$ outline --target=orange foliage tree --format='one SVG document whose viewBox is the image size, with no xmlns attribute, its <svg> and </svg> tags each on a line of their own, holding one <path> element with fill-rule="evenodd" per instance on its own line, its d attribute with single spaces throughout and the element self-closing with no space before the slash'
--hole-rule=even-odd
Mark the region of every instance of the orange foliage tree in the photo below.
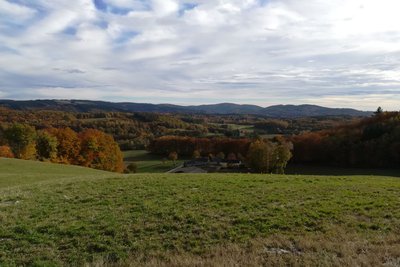
<svg viewBox="0 0 400 267">
<path fill-rule="evenodd" d="M 108 135 L 101 131 L 93 129 L 87 129 L 79 134 L 81 145 L 81 163 L 83 166 L 110 171 L 118 172 L 122 172 L 124 169 L 123 158 L 122 153 L 118 145 L 114 140 L 112 136 Z"/>
<path fill-rule="evenodd" d="M 0 157 L 9 158 L 14 158 L 14 155 L 10 147 L 6 145 L 2 145 L 4 146 L 0 146 Z"/>
<path fill-rule="evenodd" d="M 80 164 L 80 158 L 79 156 L 81 147 L 80 144 L 80 140 L 76 132 L 69 128 L 50 128 L 46 130 L 46 131 L 57 139 L 57 157 L 54 161 L 67 164 Z"/>
</svg>

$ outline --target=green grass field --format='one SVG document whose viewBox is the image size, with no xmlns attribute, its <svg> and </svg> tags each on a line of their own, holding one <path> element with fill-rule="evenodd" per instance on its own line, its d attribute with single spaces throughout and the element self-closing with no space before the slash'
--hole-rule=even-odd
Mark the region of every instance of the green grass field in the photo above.
<svg viewBox="0 0 400 267">
<path fill-rule="evenodd" d="M 322 176 L 227 174 L 149 174 L 121 175 L 76 167 L 6 159 L 0 159 L 0 266 L 108 266 L 112 265 L 131 266 L 309 266 L 400 266 L 400 180 L 394 177 L 348 176 Z"/>
<path fill-rule="evenodd" d="M 183 161 L 182 159 L 178 159 L 175 163 L 175 166 L 172 161 L 168 160 L 163 161 L 163 157 L 158 155 L 151 155 L 148 151 L 144 150 L 132 150 L 128 151 L 123 151 L 124 157 L 124 161 L 126 165 L 132 162 L 136 163 L 138 167 L 137 172 L 140 173 L 164 173 L 172 169 L 176 166 L 181 164 Z"/>
<path fill-rule="evenodd" d="M 36 183 L 49 180 L 61 180 L 64 178 L 69 179 L 73 178 L 78 179 L 81 177 L 100 177 L 109 176 L 111 173 L 77 166 L 68 166 L 57 164 L 45 163 L 34 161 L 23 161 L 11 159 L 0 158 L 0 188 L 18 186 L 25 184 L 29 185 L 32 183 Z"/>
</svg>

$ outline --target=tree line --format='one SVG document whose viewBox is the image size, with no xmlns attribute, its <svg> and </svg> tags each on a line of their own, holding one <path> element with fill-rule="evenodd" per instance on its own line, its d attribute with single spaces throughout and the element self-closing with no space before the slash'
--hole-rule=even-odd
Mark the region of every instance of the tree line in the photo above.
<svg viewBox="0 0 400 267">
<path fill-rule="evenodd" d="M 165 136 L 153 140 L 148 148 L 151 153 L 162 155 L 168 155 L 169 158 L 177 158 L 177 155 L 187 156 L 191 156 L 195 158 L 203 156 L 224 158 L 231 159 L 238 159 L 244 161 L 249 168 L 254 172 L 267 173 L 273 172 L 278 173 L 283 173 L 286 166 L 292 155 L 291 152 L 292 147 L 290 143 L 286 141 L 283 137 L 277 137 L 271 140 L 260 138 L 251 139 L 243 138 L 239 139 L 227 138 L 202 138 L 173 136 Z"/>
<path fill-rule="evenodd" d="M 220 137 L 214 138 L 202 138 L 179 136 L 163 136 L 153 140 L 148 147 L 148 149 L 152 154 L 167 155 L 173 151 L 183 156 L 192 156 L 194 151 L 199 151 L 203 155 L 208 156 L 206 155 L 212 154 L 216 155 L 217 153 L 222 152 L 226 154 L 232 153 L 245 155 L 246 154 L 251 140 L 246 138 L 238 139 Z"/>
<path fill-rule="evenodd" d="M 294 153 L 293 162 L 298 163 L 320 164 L 329 165 L 351 167 L 387 167 L 398 168 L 400 165 L 400 113 L 396 112 L 384 112 L 380 111 L 375 114 L 375 116 L 328 130 L 306 133 L 292 137 L 291 140 L 294 145 Z"/>
<path fill-rule="evenodd" d="M 5 157 L 32 160 L 49 161 L 49 162 L 78 165 L 103 170 L 117 172 L 121 172 L 124 170 L 123 157 L 120 148 L 111 135 L 105 134 L 104 132 L 94 129 L 86 129 L 80 132 L 77 132 L 67 127 L 59 128 L 47 128 L 38 130 L 34 127 L 26 124 L 15 123 L 7 125 L 1 125 L 0 130 L 0 157 Z"/>
</svg>

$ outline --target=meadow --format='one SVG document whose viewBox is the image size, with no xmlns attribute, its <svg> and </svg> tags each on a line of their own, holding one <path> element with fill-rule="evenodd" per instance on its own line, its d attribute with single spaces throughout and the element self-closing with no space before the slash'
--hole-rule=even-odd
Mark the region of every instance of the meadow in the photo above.
<svg viewBox="0 0 400 267">
<path fill-rule="evenodd" d="M 197 266 L 357 266 L 400 266 L 400 180 L 394 177 L 382 176 L 356 176 L 270 175 L 242 174 L 149 174 L 122 175 L 77 167 L 0 158 L 0 266 Z"/>
<path fill-rule="evenodd" d="M 133 162 L 137 165 L 137 173 L 164 173 L 183 163 L 183 159 L 179 159 L 175 163 L 167 159 L 167 157 L 163 157 L 158 155 L 154 155 L 145 150 L 129 150 L 129 151 L 123 151 L 124 161 L 126 165 Z"/>
</svg>

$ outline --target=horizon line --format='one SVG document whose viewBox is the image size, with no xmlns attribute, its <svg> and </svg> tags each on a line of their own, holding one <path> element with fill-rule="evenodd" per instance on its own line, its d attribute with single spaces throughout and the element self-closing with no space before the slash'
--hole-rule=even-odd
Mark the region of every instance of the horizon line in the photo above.
<svg viewBox="0 0 400 267">
<path fill-rule="evenodd" d="M 83 101 L 98 102 L 102 102 L 118 104 L 137 104 L 160 105 L 168 105 L 184 107 L 193 107 L 213 105 L 217 105 L 228 104 L 242 106 L 251 106 L 263 108 L 266 108 L 278 106 L 315 106 L 324 108 L 335 109 L 352 109 L 357 111 L 368 112 L 374 112 L 371 110 L 366 110 L 360 109 L 353 107 L 338 107 L 340 106 L 333 107 L 325 106 L 314 104 L 307 103 L 299 104 L 275 104 L 267 106 L 263 106 L 255 104 L 251 104 L 230 102 L 200 103 L 202 104 L 183 104 L 163 102 L 144 102 L 122 101 L 114 100 L 92 99 L 77 99 L 69 98 L 71 99 L 63 98 L 45 98 L 23 99 L 0 98 L 0 101 L 13 101 L 17 102 L 28 101 Z M 386 111 L 398 111 L 396 110 L 383 110 Z"/>
</svg>

